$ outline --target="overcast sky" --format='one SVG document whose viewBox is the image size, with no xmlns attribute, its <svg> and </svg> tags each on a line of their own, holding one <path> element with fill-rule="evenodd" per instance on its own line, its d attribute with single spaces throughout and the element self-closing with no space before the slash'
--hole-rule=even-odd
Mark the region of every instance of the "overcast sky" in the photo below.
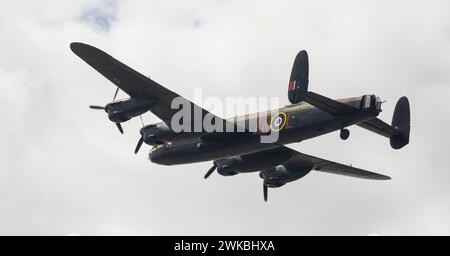
<svg viewBox="0 0 450 256">
<path fill-rule="evenodd" d="M 450 94 L 450 3 L 446 1 L 154 1 L 73 0 L 11 1 L 5 0 L 0 11 L 0 138 L 0 234 L 53 235 L 117 235 L 341 235 L 413 235 L 450 234 L 450 160 L 449 153 L 450 109 L 447 98 Z M 70 51 L 69 44 L 74 41 L 88 43 L 100 48 L 168 88 L 192 100 L 195 87 L 202 89 L 204 96 L 280 97 L 282 104 L 287 104 L 287 89 L 291 66 L 297 51 L 307 49 L 310 60 L 310 90 L 334 98 L 376 94 L 387 100 L 379 117 L 389 123 L 397 99 L 404 95 L 409 96 L 412 112 L 411 144 L 398 151 L 391 149 L 387 139 L 357 127 L 350 127 L 351 135 L 346 142 L 341 141 L 337 132 L 290 146 L 298 151 L 389 175 L 391 181 L 368 181 L 322 173 L 312 172 L 302 179 L 278 189 L 271 189 L 268 204 L 262 201 L 262 182 L 256 173 L 225 177 L 214 174 L 205 182 L 203 176 L 212 163 L 177 166 L 159 166 L 147 161 L 148 145 L 135 156 L 133 151 L 139 136 L 140 121 L 136 119 L 124 124 L 125 134 L 121 136 L 104 112 L 88 110 L 88 104 L 107 104 L 112 98 L 115 87 Z M 159 121 L 150 112 L 143 116 L 147 124 Z"/>
</svg>

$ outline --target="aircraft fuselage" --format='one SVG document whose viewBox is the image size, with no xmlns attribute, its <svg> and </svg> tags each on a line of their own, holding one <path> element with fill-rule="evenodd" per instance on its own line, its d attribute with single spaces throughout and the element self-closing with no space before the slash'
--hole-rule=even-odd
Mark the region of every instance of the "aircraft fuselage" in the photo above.
<svg viewBox="0 0 450 256">
<path fill-rule="evenodd" d="M 198 137 L 164 144 L 153 148 L 149 154 L 149 159 L 156 164 L 169 165 L 185 164 L 220 159 L 247 154 L 255 152 L 309 139 L 328 133 L 339 130 L 362 121 L 376 117 L 381 110 L 374 106 L 365 109 L 362 105 L 362 97 L 349 98 L 338 100 L 341 102 L 357 108 L 355 112 L 342 115 L 331 115 L 307 103 L 301 103 L 287 106 L 276 111 L 283 114 L 286 118 L 285 122 L 278 132 L 278 138 L 276 142 L 270 143 L 261 143 L 261 137 L 262 133 L 253 133 L 252 136 L 244 136 L 249 134 L 241 131 L 242 137 L 236 130 L 234 133 L 224 134 L 223 139 L 218 139 L 210 140 Z M 247 116 L 234 118 L 236 123 L 249 120 L 258 116 L 256 115 L 249 115 Z"/>
</svg>

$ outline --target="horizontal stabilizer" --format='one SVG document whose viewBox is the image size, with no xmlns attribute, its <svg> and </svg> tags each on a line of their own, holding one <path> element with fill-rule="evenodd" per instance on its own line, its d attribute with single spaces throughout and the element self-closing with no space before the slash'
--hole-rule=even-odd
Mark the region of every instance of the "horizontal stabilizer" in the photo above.
<svg viewBox="0 0 450 256">
<path fill-rule="evenodd" d="M 403 147 L 409 143 L 410 125 L 410 111 L 409 102 L 407 97 L 403 97 L 398 100 L 395 108 L 393 117 L 392 122 L 392 126 L 379 119 L 375 118 L 358 123 L 357 125 L 361 127 L 390 139 L 390 143 L 391 147 L 395 149 L 399 149 Z"/>
<path fill-rule="evenodd" d="M 312 92 L 307 92 L 307 96 L 305 100 L 308 103 L 318 108 L 319 109 L 332 115 L 337 115 L 346 114 L 358 111 L 358 109 L 356 108 L 341 102 L 337 101 L 316 93 Z"/>
<path fill-rule="evenodd" d="M 373 119 L 368 120 L 358 123 L 357 125 L 372 132 L 376 133 L 382 136 L 389 138 L 395 133 L 395 129 L 391 126 L 383 121 L 377 118 L 373 118 Z"/>
</svg>

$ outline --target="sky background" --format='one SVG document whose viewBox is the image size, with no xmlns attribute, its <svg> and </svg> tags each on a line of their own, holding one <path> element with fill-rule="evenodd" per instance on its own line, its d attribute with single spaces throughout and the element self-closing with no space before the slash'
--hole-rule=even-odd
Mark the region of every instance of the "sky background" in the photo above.
<svg viewBox="0 0 450 256">
<path fill-rule="evenodd" d="M 15 1 L 3 0 L 0 12 L 0 139 L 0 234 L 5 235 L 365 235 L 450 235 L 450 162 L 449 151 L 450 109 L 447 98 L 450 94 L 450 2 L 444 1 L 140 1 L 127 0 Z M 271 189 L 268 204 L 262 201 L 262 182 L 257 173 L 225 177 L 214 174 L 206 181 L 202 178 L 212 163 L 175 166 L 159 166 L 147 161 L 148 145 L 135 156 L 133 151 L 139 136 L 140 122 L 137 118 L 124 124 L 125 135 L 121 135 L 103 112 L 87 109 L 90 104 L 105 104 L 112 100 L 115 87 L 70 51 L 69 44 L 74 41 L 92 44 L 190 100 L 196 87 L 202 89 L 204 96 L 280 97 L 282 105 L 287 104 L 287 88 L 292 63 L 298 51 L 307 49 L 310 60 L 310 90 L 334 98 L 376 94 L 387 100 L 379 117 L 390 124 L 396 100 L 403 95 L 409 96 L 412 114 L 411 144 L 398 151 L 391 149 L 387 139 L 357 127 L 350 127 L 351 135 L 347 141 L 341 141 L 337 132 L 290 146 L 298 151 L 392 176 L 391 181 L 370 181 L 316 172 L 278 189 Z M 148 112 L 143 119 L 148 125 L 159 120 Z"/>
</svg>

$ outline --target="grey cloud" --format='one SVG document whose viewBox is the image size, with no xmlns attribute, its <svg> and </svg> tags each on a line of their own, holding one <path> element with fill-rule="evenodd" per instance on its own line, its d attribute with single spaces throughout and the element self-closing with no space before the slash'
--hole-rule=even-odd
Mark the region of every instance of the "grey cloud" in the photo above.
<svg viewBox="0 0 450 256">
<path fill-rule="evenodd" d="M 116 21 L 117 17 L 118 1 L 116 0 L 104 0 L 98 5 L 90 7 L 83 11 L 80 18 L 80 22 L 86 23 L 92 26 L 101 30 L 108 31 L 111 29 L 112 23 Z"/>
</svg>

